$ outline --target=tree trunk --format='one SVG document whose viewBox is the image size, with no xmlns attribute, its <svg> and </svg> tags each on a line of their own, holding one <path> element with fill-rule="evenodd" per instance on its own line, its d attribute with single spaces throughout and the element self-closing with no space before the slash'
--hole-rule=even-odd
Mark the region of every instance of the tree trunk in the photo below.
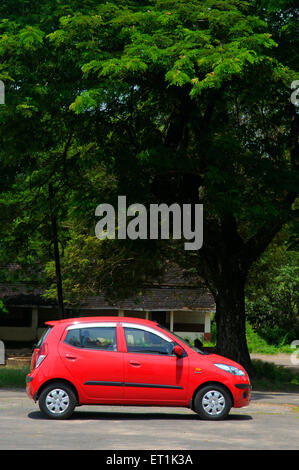
<svg viewBox="0 0 299 470">
<path fill-rule="evenodd" d="M 57 233 L 57 227 L 56 218 L 53 214 L 51 218 L 52 220 L 53 241 L 54 249 L 54 255 L 56 275 L 57 296 L 58 302 L 58 309 L 59 319 L 63 319 L 64 317 L 64 304 L 63 300 L 62 279 L 61 273 L 60 262 L 59 245 Z"/>
<path fill-rule="evenodd" d="M 216 313 L 217 335 L 217 342 L 216 347 L 217 353 L 233 360 L 241 364 L 246 370 L 248 374 L 253 375 L 253 368 L 248 350 L 246 338 L 245 317 L 245 304 L 244 281 L 230 279 L 226 279 L 225 284 L 220 287 L 216 296 Z"/>
<path fill-rule="evenodd" d="M 56 216 L 54 211 L 51 206 L 51 215 L 52 233 L 52 237 L 54 252 L 54 256 L 56 276 L 57 297 L 58 303 L 58 311 L 59 319 L 64 319 L 64 306 L 63 297 L 62 280 L 60 262 L 59 244 L 57 226 Z M 49 192 L 50 202 L 52 202 L 54 195 L 53 187 L 51 183 L 49 185 Z"/>
<path fill-rule="evenodd" d="M 253 368 L 247 346 L 245 322 L 245 285 L 250 265 L 247 260 L 247 252 L 243 241 L 238 232 L 236 220 L 232 214 L 226 213 L 218 224 L 210 222 L 204 224 L 204 245 L 202 249 L 202 255 L 199 274 L 205 279 L 210 290 L 213 294 L 216 304 L 216 316 L 217 336 L 216 349 L 218 354 L 231 359 L 242 365 L 249 374 L 253 374 Z"/>
</svg>

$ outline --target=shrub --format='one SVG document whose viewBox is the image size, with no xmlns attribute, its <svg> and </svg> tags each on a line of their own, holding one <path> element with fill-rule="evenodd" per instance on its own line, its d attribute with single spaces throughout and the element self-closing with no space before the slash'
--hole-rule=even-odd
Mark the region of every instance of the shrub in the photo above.
<svg viewBox="0 0 299 470">
<path fill-rule="evenodd" d="M 4 367 L 0 367 L 0 387 L 21 387 L 25 388 L 26 384 L 26 376 L 29 372 L 29 367 L 18 367 L 2 366 Z"/>
<path fill-rule="evenodd" d="M 294 373 L 282 366 L 277 365 L 269 362 L 265 362 L 260 360 L 253 360 L 252 362 L 254 367 L 255 373 L 253 377 L 251 377 L 251 382 L 254 389 L 263 390 L 277 390 L 295 392 L 299 392 L 299 374 Z"/>
</svg>

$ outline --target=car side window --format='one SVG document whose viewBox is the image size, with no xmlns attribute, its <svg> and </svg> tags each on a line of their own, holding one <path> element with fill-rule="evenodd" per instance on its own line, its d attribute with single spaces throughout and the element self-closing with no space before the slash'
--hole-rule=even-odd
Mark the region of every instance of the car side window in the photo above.
<svg viewBox="0 0 299 470">
<path fill-rule="evenodd" d="M 69 330 L 65 339 L 65 343 L 77 347 L 87 349 L 91 349 L 111 351 L 117 351 L 116 328 L 114 327 L 91 327 L 85 328 L 83 327 Z"/>
<path fill-rule="evenodd" d="M 124 327 L 127 349 L 128 352 L 133 352 L 149 354 L 161 354 L 172 355 L 174 348 L 174 343 L 165 340 L 160 336 L 148 331 L 131 327 Z"/>
<path fill-rule="evenodd" d="M 80 332 L 79 328 L 74 330 L 69 330 L 66 337 L 64 342 L 72 346 L 81 347 Z"/>
</svg>

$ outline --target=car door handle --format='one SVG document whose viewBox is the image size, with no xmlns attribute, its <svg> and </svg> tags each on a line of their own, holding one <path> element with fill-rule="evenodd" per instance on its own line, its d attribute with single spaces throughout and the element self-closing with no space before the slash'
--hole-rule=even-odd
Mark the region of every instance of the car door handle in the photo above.
<svg viewBox="0 0 299 470">
<path fill-rule="evenodd" d="M 66 354 L 65 358 L 66 356 L 66 360 L 67 359 L 75 361 L 77 358 L 77 357 L 69 355 L 70 354 Z"/>
<path fill-rule="evenodd" d="M 132 366 L 139 367 L 141 364 L 139 362 L 131 360 L 130 363 Z"/>
</svg>

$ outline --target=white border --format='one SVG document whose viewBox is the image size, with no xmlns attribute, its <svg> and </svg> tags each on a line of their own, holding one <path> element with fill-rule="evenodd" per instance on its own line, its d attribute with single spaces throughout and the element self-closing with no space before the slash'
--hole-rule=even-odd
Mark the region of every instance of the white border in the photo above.
<svg viewBox="0 0 299 470">
<path fill-rule="evenodd" d="M 67 330 L 80 329 L 100 327 L 116 327 L 117 323 L 115 322 L 93 322 L 85 323 L 81 322 L 79 323 L 73 324 L 67 327 Z"/>
</svg>

